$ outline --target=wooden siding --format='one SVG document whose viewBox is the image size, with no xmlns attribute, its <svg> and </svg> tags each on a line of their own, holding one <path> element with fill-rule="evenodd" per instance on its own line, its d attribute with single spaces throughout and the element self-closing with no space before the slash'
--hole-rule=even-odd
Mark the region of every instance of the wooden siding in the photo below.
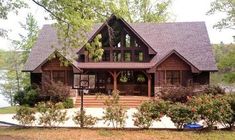
<svg viewBox="0 0 235 140">
<path fill-rule="evenodd" d="M 210 72 L 202 72 L 198 74 L 193 74 L 193 83 L 201 85 L 211 84 L 209 83 L 210 79 Z"/>
<path fill-rule="evenodd" d="M 72 66 L 69 66 L 65 67 L 67 66 L 62 66 L 59 59 L 57 58 L 53 58 L 55 59 L 47 60 L 49 61 L 45 63 L 42 67 L 42 71 L 49 70 L 73 70 Z"/>
<path fill-rule="evenodd" d="M 173 54 L 163 62 L 157 67 L 157 70 L 191 70 L 191 67 L 179 57 L 175 54 Z"/>
</svg>

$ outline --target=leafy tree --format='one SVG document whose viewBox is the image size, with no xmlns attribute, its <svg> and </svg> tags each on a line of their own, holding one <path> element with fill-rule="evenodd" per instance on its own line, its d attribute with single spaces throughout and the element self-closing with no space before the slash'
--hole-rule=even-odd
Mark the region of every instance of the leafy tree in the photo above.
<svg viewBox="0 0 235 140">
<path fill-rule="evenodd" d="M 216 28 L 221 29 L 225 28 L 229 28 L 234 30 L 235 28 L 235 0 L 216 0 L 211 3 L 211 8 L 207 13 L 208 15 L 212 15 L 218 13 L 224 13 L 225 15 L 225 17 L 221 19 L 218 23 L 213 26 Z"/>
</svg>

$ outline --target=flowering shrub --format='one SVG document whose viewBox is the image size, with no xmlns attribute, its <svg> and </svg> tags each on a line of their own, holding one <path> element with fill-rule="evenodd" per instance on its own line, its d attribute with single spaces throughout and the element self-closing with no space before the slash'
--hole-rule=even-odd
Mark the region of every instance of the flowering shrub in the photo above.
<svg viewBox="0 0 235 140">
<path fill-rule="evenodd" d="M 198 116 L 195 108 L 185 104 L 181 103 L 174 103 L 176 104 L 172 104 L 169 109 L 168 115 L 177 128 L 177 129 L 181 129 L 183 128 L 185 124 L 195 122 L 197 121 L 199 117 Z"/>
<path fill-rule="evenodd" d="M 232 111 L 230 106 L 224 97 L 223 99 L 222 96 L 216 95 L 217 96 L 209 95 L 201 95 L 203 96 L 193 97 L 189 102 L 189 104 L 196 109 L 196 111 L 201 117 L 205 122 L 208 127 L 209 128 L 211 129 L 216 123 L 223 122 L 225 118 L 228 118 L 228 116 L 231 112 Z"/>
<path fill-rule="evenodd" d="M 83 116 L 83 126 L 86 127 L 91 127 L 96 124 L 96 123 L 98 119 L 97 117 L 93 117 L 90 115 L 86 115 L 86 113 L 84 110 L 82 114 L 81 115 L 81 111 L 78 111 L 74 117 L 73 115 L 73 122 L 74 120 L 75 124 L 79 124 L 80 127 L 81 125 L 81 119 Z"/>
<path fill-rule="evenodd" d="M 119 91 L 113 91 L 112 94 L 112 96 L 107 99 L 104 104 L 104 105 L 108 106 L 105 109 L 103 119 L 104 119 L 104 123 L 108 122 L 108 124 L 109 126 L 111 122 L 114 128 L 120 127 L 124 127 L 125 123 L 125 121 L 127 118 L 126 109 L 123 108 L 119 103 Z"/>
<path fill-rule="evenodd" d="M 224 89 L 219 86 L 218 86 L 212 85 L 214 86 L 208 86 L 204 88 L 202 92 L 205 94 L 220 95 L 224 95 L 225 93 L 225 89 Z"/>
<path fill-rule="evenodd" d="M 227 112 L 226 111 L 226 115 L 223 115 L 222 122 L 225 126 L 226 127 L 232 129 L 235 123 L 235 95 L 233 94 L 229 95 L 228 95 L 224 97 L 227 102 L 230 106 L 230 108 L 231 110 Z"/>
<path fill-rule="evenodd" d="M 67 120 L 69 119 L 66 117 L 67 113 L 65 110 L 64 111 L 60 109 L 64 109 L 63 105 L 62 103 L 57 103 L 55 104 L 51 102 L 40 102 L 36 107 L 40 114 L 39 119 L 39 124 L 45 126 L 57 126 L 62 123 L 63 123 Z"/>
<path fill-rule="evenodd" d="M 20 124 L 24 126 L 27 125 L 32 125 L 34 122 L 36 120 L 34 114 L 35 116 L 35 110 L 29 107 L 24 106 L 20 106 L 22 107 L 19 107 L 19 109 L 17 109 L 16 115 L 13 116 L 13 119 L 16 119 Z"/>
<path fill-rule="evenodd" d="M 132 115 L 134 116 L 133 117 L 134 125 L 139 127 L 142 128 L 149 128 L 152 124 L 154 120 L 159 121 L 162 116 L 166 114 L 167 110 L 168 110 L 169 102 L 164 101 L 160 100 L 158 101 L 147 101 L 141 104 L 139 108 L 137 108 L 138 111 Z"/>
</svg>

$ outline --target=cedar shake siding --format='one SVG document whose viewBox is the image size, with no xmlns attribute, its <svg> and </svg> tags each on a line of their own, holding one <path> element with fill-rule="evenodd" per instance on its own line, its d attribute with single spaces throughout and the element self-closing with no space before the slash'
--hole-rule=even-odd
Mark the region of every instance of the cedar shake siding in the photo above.
<svg viewBox="0 0 235 140">
<path fill-rule="evenodd" d="M 102 92 L 108 94 L 113 90 L 118 89 L 121 95 L 146 96 L 153 96 L 162 85 L 175 85 L 179 86 L 202 85 L 209 84 L 210 72 L 215 72 L 217 69 L 206 27 L 204 22 L 193 22 L 155 23 L 128 23 L 123 19 L 112 15 L 104 24 L 95 24 L 91 30 L 87 35 L 88 42 L 92 42 L 99 33 L 102 37 L 101 41 L 104 52 L 101 60 L 97 63 L 88 57 L 88 53 L 84 47 L 77 49 L 68 48 L 66 55 L 61 54 L 62 43 L 58 40 L 56 28 L 51 25 L 45 25 L 41 30 L 35 45 L 32 49 L 23 71 L 31 73 L 31 84 L 41 84 L 46 79 L 63 82 L 65 85 L 72 86 L 74 74 L 87 74 L 93 76 L 92 87 L 89 91 L 89 95 L 98 92 Z M 58 57 L 62 57 L 71 63 L 68 67 L 62 66 Z M 108 32 L 107 23 L 114 31 L 113 41 L 111 43 Z M 56 54 L 57 58 L 49 59 L 52 54 Z M 124 82 L 121 80 L 124 76 Z M 73 59 L 77 57 L 79 59 Z"/>
</svg>

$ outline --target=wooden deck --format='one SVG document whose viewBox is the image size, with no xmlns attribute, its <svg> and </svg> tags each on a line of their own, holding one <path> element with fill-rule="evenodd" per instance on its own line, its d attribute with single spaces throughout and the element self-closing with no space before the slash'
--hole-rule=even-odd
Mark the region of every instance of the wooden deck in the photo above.
<svg viewBox="0 0 235 140">
<path fill-rule="evenodd" d="M 143 102 L 151 99 L 151 98 L 144 96 L 120 96 L 120 98 L 119 103 L 123 106 L 128 108 L 131 107 L 137 107 Z M 90 95 L 85 95 L 84 98 L 84 107 L 88 107 L 92 108 L 99 107 L 105 107 L 104 103 L 105 101 L 108 97 L 109 96 L 96 97 L 98 96 Z M 81 103 L 81 98 L 79 97 L 81 96 L 77 97 L 75 105 L 77 107 L 79 107 Z"/>
</svg>

